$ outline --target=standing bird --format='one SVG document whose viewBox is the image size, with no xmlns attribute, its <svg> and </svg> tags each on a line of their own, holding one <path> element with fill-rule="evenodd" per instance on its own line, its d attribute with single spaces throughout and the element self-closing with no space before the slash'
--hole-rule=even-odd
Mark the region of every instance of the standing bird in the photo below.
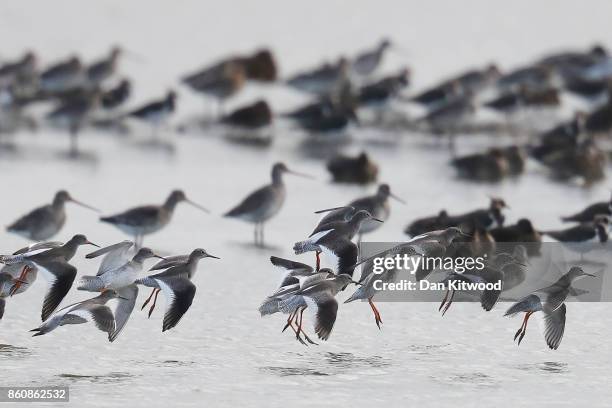
<svg viewBox="0 0 612 408">
<path fill-rule="evenodd" d="M 173 91 L 169 91 L 164 99 L 151 102 L 137 109 L 130 112 L 125 116 L 132 117 L 150 124 L 152 129 L 152 136 L 154 140 L 158 138 L 158 130 L 160 126 L 164 124 L 170 115 L 174 113 L 176 102 L 176 93 Z"/>
<path fill-rule="evenodd" d="M 310 176 L 289 170 L 284 163 L 278 162 L 273 165 L 271 175 L 272 179 L 272 183 L 264 186 L 256 190 L 250 194 L 239 204 L 223 215 L 226 217 L 237 218 L 255 224 L 254 237 L 255 245 L 264 246 L 264 223 L 278 213 L 284 204 L 286 193 L 284 182 L 283 184 L 282 174 L 287 173 L 303 177 L 310 178 Z"/>
<path fill-rule="evenodd" d="M 351 68 L 353 72 L 360 76 L 367 77 L 374 73 L 381 64 L 384 56 L 385 51 L 391 47 L 391 42 L 387 39 L 383 39 L 374 49 L 363 52 L 357 55 L 351 62 Z"/>
<path fill-rule="evenodd" d="M 100 218 L 100 220 L 113 225 L 125 233 L 134 237 L 134 241 L 139 249 L 142 245 L 143 236 L 159 231 L 169 223 L 171 219 L 177 204 L 181 202 L 185 202 L 199 209 L 204 212 L 208 213 L 208 210 L 196 203 L 188 199 L 182 190 L 173 190 L 163 205 L 148 205 L 136 207 L 115 215 Z"/>
<path fill-rule="evenodd" d="M 297 74 L 287 80 L 286 84 L 291 87 L 301 91 L 318 95 L 327 95 L 333 93 L 338 86 L 348 78 L 349 62 L 344 58 L 340 58 L 337 63 L 333 64 L 326 63 L 318 67 L 311 70 Z"/>
<path fill-rule="evenodd" d="M 52 94 L 66 92 L 74 89 L 82 85 L 83 81 L 83 67 L 81 62 L 78 57 L 74 56 L 66 60 L 59 62 L 51 66 L 41 73 L 39 80 L 39 84 L 40 88 L 43 92 Z"/>
<path fill-rule="evenodd" d="M 72 198 L 68 192 L 64 190 L 60 190 L 55 195 L 52 203 L 36 208 L 6 227 L 7 231 L 16 234 L 33 241 L 46 241 L 58 233 L 64 225 L 66 220 L 65 205 L 66 202 L 71 202 L 94 211 L 99 212 L 95 208 L 80 202 Z"/>
<path fill-rule="evenodd" d="M 122 52 L 121 48 L 114 46 L 111 50 L 108 56 L 93 63 L 86 68 L 86 78 L 90 87 L 95 88 L 114 75 L 117 69 L 118 60 Z"/>
<path fill-rule="evenodd" d="M 21 253 L 16 255 L 0 256 L 0 262 L 7 265 L 14 264 L 23 264 L 28 267 L 22 271 L 21 280 L 26 280 L 28 271 L 34 269 L 41 271 L 43 275 L 50 285 L 50 287 L 44 299 L 41 316 L 42 321 L 45 321 L 55 310 L 69 291 L 78 271 L 75 267 L 68 263 L 74 256 L 79 246 L 88 244 L 98 246 L 90 241 L 83 235 L 79 234 L 74 236 L 62 246 L 36 251 Z"/>
<path fill-rule="evenodd" d="M 25 262 L 9 262 L 0 269 L 0 274 L 8 274 L 13 278 L 15 283 L 10 288 L 9 295 L 11 296 L 23 293 L 36 281 L 38 274 L 38 269 Z M 48 242 L 41 242 L 33 244 L 15 251 L 12 255 L 18 255 L 28 253 L 40 252 L 48 249 L 61 247 L 64 243 L 57 241 L 52 241 Z M 2 263 L 1 258 L 0 259 L 0 263 Z"/>
<path fill-rule="evenodd" d="M 199 260 L 208 257 L 218 259 L 218 257 L 208 254 L 204 249 L 198 248 L 191 252 L 188 262 L 171 267 L 160 273 L 143 278 L 137 279 L 135 283 L 141 285 L 153 288 L 152 293 L 142 306 L 144 308 L 155 294 L 148 316 L 150 317 L 155 307 L 157 298 L 159 292 L 163 292 L 166 298 L 166 309 L 163 322 L 162 332 L 171 329 L 176 325 L 191 306 L 196 291 L 196 287 L 191 281 L 196 271 Z"/>
<path fill-rule="evenodd" d="M 217 100 L 218 106 L 217 112 L 219 116 L 223 113 L 223 103 L 229 98 L 233 96 L 241 90 L 244 86 L 247 78 L 244 64 L 239 61 L 227 60 L 229 61 L 223 61 L 182 78 L 181 82 L 189 87 L 194 91 Z"/>
<path fill-rule="evenodd" d="M 382 223 L 383 221 L 375 218 L 367 211 L 361 210 L 354 213 L 347 221 L 343 220 L 322 224 L 305 240 L 295 243 L 293 248 L 296 255 L 312 251 L 316 252 L 317 256 L 317 270 L 319 266 L 319 253 L 323 253 L 329 256 L 333 261 L 333 270 L 337 271 L 337 275 L 346 274 L 352 277 L 358 255 L 358 247 L 351 240 L 359 231 L 363 223 L 368 220 L 374 220 Z"/>
<path fill-rule="evenodd" d="M 366 221 L 361 226 L 358 233 L 358 242 L 360 242 L 363 234 L 371 232 L 382 226 L 378 220 L 383 222 L 387 221 L 390 215 L 389 197 L 393 198 L 403 204 L 406 204 L 406 202 L 392 193 L 388 184 L 380 184 L 376 194 L 354 200 L 347 205 L 347 207 L 353 207 L 355 211 L 364 210 L 370 213 L 375 219 Z M 329 212 L 319 223 L 323 224 L 344 219 L 344 209 L 340 209 Z"/>
<path fill-rule="evenodd" d="M 56 126 L 68 129 L 70 138 L 70 148 L 69 152 L 70 156 L 77 156 L 79 152 L 78 147 L 78 135 L 82 128 L 87 125 L 91 117 L 92 112 L 99 106 L 100 96 L 98 90 L 91 93 L 87 93 L 66 99 L 61 102 L 59 106 L 47 114 L 47 119 Z"/>
<path fill-rule="evenodd" d="M 554 350 L 558 348 L 563 337 L 566 319 L 566 306 L 564 302 L 568 295 L 573 292 L 572 284 L 575 280 L 585 276 L 595 277 L 596 276 L 585 272 L 582 268 L 574 266 L 553 285 L 540 289 L 521 299 L 513 305 L 506 311 L 505 316 L 513 316 L 521 312 L 526 313 L 521 326 L 514 336 L 514 340 L 518 339 L 519 346 L 525 334 L 529 317 L 540 310 L 544 313 L 544 336 L 548 347 Z"/>
<path fill-rule="evenodd" d="M 106 304 L 109 300 L 121 297 L 115 290 L 108 290 L 93 298 L 82 301 L 68 306 L 60 310 L 43 323 L 40 327 L 30 330 L 34 332 L 33 336 L 38 336 L 46 334 L 61 326 L 69 324 L 82 324 L 88 321 L 93 321 L 98 329 L 108 334 L 110 342 L 110 337 L 115 328 L 115 319 L 111 310 Z"/>
</svg>

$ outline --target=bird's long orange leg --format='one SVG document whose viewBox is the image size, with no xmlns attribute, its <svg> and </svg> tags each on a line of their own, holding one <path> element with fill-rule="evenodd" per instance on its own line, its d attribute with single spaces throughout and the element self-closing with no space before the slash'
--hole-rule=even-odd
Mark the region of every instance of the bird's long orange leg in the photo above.
<svg viewBox="0 0 612 408">
<path fill-rule="evenodd" d="M 530 311 L 526 313 L 523 324 L 522 329 L 522 331 L 518 339 L 518 344 L 519 346 L 521 342 L 525 335 L 529 317 L 535 312 Z"/>
<path fill-rule="evenodd" d="M 373 302 L 372 301 L 372 297 L 370 297 L 369 299 L 368 297 L 368 302 L 374 314 L 376 324 L 379 329 L 381 329 L 380 324 L 383 323 L 381 318 L 380 313 Z"/>
<path fill-rule="evenodd" d="M 297 331 L 296 336 L 296 337 L 299 336 L 300 332 L 302 331 L 303 313 L 305 309 L 306 308 L 302 308 L 299 315 L 299 322 Z M 296 321 L 297 323 L 297 319 L 296 317 Z"/>
<path fill-rule="evenodd" d="M 161 291 L 161 289 L 156 289 L 155 295 L 152 306 L 151 307 L 148 314 L 148 318 L 150 318 L 151 314 L 152 314 L 156 304 L 156 302 L 158 295 Z"/>
<path fill-rule="evenodd" d="M 297 337 L 300 342 L 301 343 L 307 346 L 307 345 L 304 341 L 299 335 L 296 327 L 294 327 L 293 322 L 293 317 L 292 319 L 287 327 L 291 327 L 293 331 L 297 336 Z"/>
<path fill-rule="evenodd" d="M 454 290 L 452 290 L 450 299 L 449 300 L 443 310 L 442 315 L 444 316 L 446 312 L 447 312 L 451 305 L 453 301 L 454 295 L 456 291 Z"/>
<path fill-rule="evenodd" d="M 287 322 L 282 331 L 283 333 L 290 325 L 293 329 L 292 322 L 297 311 L 297 308 L 296 311 L 291 312 L 287 320 Z"/>
<path fill-rule="evenodd" d="M 142 311 L 148 303 L 149 303 L 153 296 L 156 290 L 156 288 L 153 288 L 151 293 L 149 297 L 147 299 L 143 304 L 141 308 Z"/>
<path fill-rule="evenodd" d="M 27 274 L 33 269 L 26 265 L 25 265 L 22 270 L 19 277 L 13 281 L 15 282 L 11 289 L 9 293 L 10 296 L 13 296 L 18 290 L 21 286 L 21 285 L 25 283 L 27 284 Z"/>
<path fill-rule="evenodd" d="M 445 304 L 447 300 L 449 292 L 449 289 L 447 289 L 444 297 L 439 307 L 439 311 L 441 311 Z"/>
</svg>

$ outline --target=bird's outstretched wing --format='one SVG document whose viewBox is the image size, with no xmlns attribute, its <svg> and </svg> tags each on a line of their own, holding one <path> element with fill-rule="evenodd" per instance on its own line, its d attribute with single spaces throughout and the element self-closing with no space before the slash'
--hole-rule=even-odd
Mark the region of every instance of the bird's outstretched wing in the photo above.
<svg viewBox="0 0 612 408">
<path fill-rule="evenodd" d="M 559 346 L 563 336 L 564 332 L 566 317 L 566 305 L 562 304 L 561 306 L 552 312 L 544 312 L 544 336 L 547 344 L 551 349 L 556 350 Z"/>
<path fill-rule="evenodd" d="M 54 312 L 71 288 L 77 273 L 77 269 L 73 266 L 62 260 L 53 259 L 39 261 L 35 264 L 48 282 L 50 286 L 44 298 L 41 316 L 43 322 Z"/>
<path fill-rule="evenodd" d="M 117 338 L 125 326 L 134 308 L 138 295 L 139 290 L 137 284 L 132 284 L 117 291 L 119 296 L 118 300 L 118 304 L 114 314 L 115 314 L 115 328 L 109 335 L 109 341 L 112 342 Z"/>
<path fill-rule="evenodd" d="M 173 328 L 180 320 L 190 307 L 196 292 L 196 286 L 190 280 L 183 278 L 168 278 L 166 279 L 156 279 L 166 299 L 166 307 L 163 322 L 162 332 Z"/>
</svg>

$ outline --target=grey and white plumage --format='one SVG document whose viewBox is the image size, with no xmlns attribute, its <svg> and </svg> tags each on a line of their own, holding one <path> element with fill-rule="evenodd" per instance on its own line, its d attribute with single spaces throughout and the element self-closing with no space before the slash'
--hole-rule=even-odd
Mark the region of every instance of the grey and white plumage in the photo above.
<svg viewBox="0 0 612 408">
<path fill-rule="evenodd" d="M 114 316 L 111 309 L 105 303 L 119 296 L 116 291 L 106 291 L 93 298 L 72 304 L 58 311 L 40 326 L 32 330 L 34 332 L 33 336 L 38 336 L 46 334 L 56 329 L 57 327 L 70 324 L 82 324 L 92 320 L 98 329 L 108 334 L 110 342 L 110 336 L 115 330 L 116 325 Z"/>
<path fill-rule="evenodd" d="M 159 231 L 163 228 L 170 222 L 177 204 L 181 202 L 186 202 L 203 211 L 208 213 L 208 210 L 188 199 L 182 190 L 173 190 L 162 205 L 148 205 L 136 207 L 120 213 L 111 216 L 101 217 L 100 220 L 113 225 L 128 235 L 133 236 L 137 246 L 142 246 L 142 236 Z"/>
<path fill-rule="evenodd" d="M 388 39 L 384 39 L 373 49 L 362 52 L 352 59 L 351 64 L 351 70 L 358 75 L 366 77 L 374 73 L 381 64 L 384 56 L 385 51 L 391 47 L 391 43 Z"/>
<path fill-rule="evenodd" d="M 325 229 L 321 228 L 321 231 L 315 232 L 305 240 L 295 243 L 293 248 L 296 255 L 312 251 L 321 252 L 325 254 L 333 260 L 333 268 L 339 274 L 347 274 L 352 277 L 358 254 L 358 248 L 351 240 L 358 232 L 363 222 L 371 219 L 375 219 L 369 212 L 362 210 L 357 212 L 347 221 L 339 221 L 325 224 Z"/>
<path fill-rule="evenodd" d="M 2 320 L 5 311 L 6 299 L 11 296 L 11 292 L 17 278 L 13 277 L 11 273 L 5 272 L 0 272 L 0 320 Z"/>
<path fill-rule="evenodd" d="M 138 295 L 139 290 L 137 284 L 132 284 L 117 290 L 118 298 L 118 304 L 114 312 L 115 320 L 115 328 L 109 335 L 109 341 L 114 342 L 123 330 L 134 308 Z"/>
<path fill-rule="evenodd" d="M 170 329 L 176 326 L 191 305 L 196 292 L 196 286 L 190 281 L 195 274 L 199 260 L 208 257 L 218 259 L 218 257 L 207 253 L 204 249 L 198 248 L 191 252 L 189 259 L 187 263 L 173 266 L 159 273 L 135 280 L 136 284 L 157 289 L 163 293 L 166 300 L 166 308 L 163 321 L 162 332 Z M 150 312 L 151 313 L 155 305 L 155 300 Z"/>
<path fill-rule="evenodd" d="M 516 333 L 514 339 L 518 339 L 518 344 L 520 344 L 526 332 L 526 328 L 529 318 L 533 313 L 544 312 L 544 334 L 545 340 L 549 348 L 556 350 L 559 346 L 563 337 L 566 319 L 566 306 L 564 302 L 572 289 L 572 284 L 575 280 L 585 276 L 589 276 L 594 277 L 594 275 L 584 272 L 582 268 L 574 266 L 555 283 L 547 287 L 537 290 L 513 304 L 506 312 L 504 316 L 513 316 L 519 313 L 526 313 L 522 326 Z"/>
<path fill-rule="evenodd" d="M 255 224 L 255 244 L 263 245 L 263 233 L 264 223 L 277 214 L 283 206 L 286 196 L 286 189 L 283 180 L 283 174 L 287 173 L 305 177 L 309 177 L 299 173 L 295 172 L 291 170 L 283 163 L 278 162 L 273 165 L 271 173 L 272 182 L 252 192 L 236 206 L 224 214 L 225 217 L 236 218 L 251 223 Z"/>
<path fill-rule="evenodd" d="M 273 256 L 269 259 L 273 265 L 281 268 L 283 272 L 280 283 L 276 291 L 265 299 L 260 306 L 258 310 L 262 316 L 270 315 L 276 313 L 281 312 L 281 307 L 280 302 L 285 299 L 288 295 L 291 296 L 290 291 L 300 286 L 300 278 L 311 276 L 316 273 L 312 267 L 306 264 L 277 257 Z M 294 308 L 287 309 L 286 305 L 283 313 L 292 313 L 300 306 L 306 306 L 305 302 L 299 302 L 299 304 L 296 303 Z"/>
<path fill-rule="evenodd" d="M 344 58 L 340 58 L 337 63 L 333 64 L 326 63 L 314 69 L 297 74 L 287 80 L 286 85 L 304 92 L 312 93 L 318 95 L 326 95 L 334 92 L 335 88 L 342 82 L 348 78 L 349 62 Z"/>
<path fill-rule="evenodd" d="M 293 294 L 303 297 L 309 309 L 313 310 L 315 315 L 314 322 L 315 333 L 322 340 L 328 340 L 330 336 L 337 317 L 338 303 L 335 297 L 338 293 L 351 283 L 353 283 L 351 276 L 346 274 L 339 274 L 314 283 L 298 290 Z"/>
<path fill-rule="evenodd" d="M 89 86 L 94 87 L 98 86 L 106 80 L 114 75 L 116 71 L 119 58 L 122 52 L 120 48 L 115 46 L 111 50 L 108 56 L 94 62 L 86 68 L 85 74 Z"/>
<path fill-rule="evenodd" d="M 384 222 L 388 220 L 390 213 L 389 197 L 393 198 L 398 201 L 405 204 L 403 200 L 392 193 L 389 184 L 381 184 L 378 188 L 376 194 L 356 199 L 350 202 L 346 207 L 352 207 L 356 211 L 363 210 L 367 211 L 375 218 Z M 371 232 L 379 228 L 383 224 L 375 220 L 365 220 L 362 224 L 359 230 L 359 235 Z M 320 222 L 320 224 L 328 223 L 334 221 L 340 220 L 345 217 L 345 209 L 338 209 L 327 214 Z"/>
<path fill-rule="evenodd" d="M 78 57 L 74 56 L 62 61 L 61 61 L 49 67 L 40 74 L 39 83 L 41 90 L 48 93 L 56 93 L 68 91 L 76 88 L 83 84 L 84 76 L 83 66 Z"/>
<path fill-rule="evenodd" d="M 124 246 L 116 247 L 106 254 L 97 276 L 82 276 L 76 289 L 90 291 L 101 291 L 111 289 L 118 290 L 134 283 L 143 268 L 143 264 L 146 259 L 154 257 L 164 259 L 156 254 L 151 249 L 144 247 L 139 249 L 132 259 L 125 260 L 123 264 L 116 266 L 120 261 L 124 252 Z M 99 253 L 88 254 L 86 258 L 92 258 L 100 255 L 99 251 L 95 251 Z M 126 242 L 125 246 L 129 245 Z"/>
<path fill-rule="evenodd" d="M 50 287 L 45 296 L 42 309 L 41 318 L 44 321 L 52 314 L 59 305 L 70 289 L 77 273 L 77 269 L 72 265 L 68 263 L 76 253 L 78 247 L 85 244 L 96 245 L 89 241 L 84 235 L 78 234 L 61 246 L 39 251 L 27 252 L 15 255 L 1 257 L 0 262 L 6 264 L 22 263 L 35 267 L 45 278 L 49 282 Z"/>
<path fill-rule="evenodd" d="M 11 224 L 6 227 L 7 231 L 21 236 L 34 241 L 45 241 L 51 238 L 59 232 L 65 223 L 66 219 L 65 206 L 65 202 L 71 202 L 92 210 L 99 211 L 96 209 L 73 199 L 67 191 L 61 190 L 56 193 L 52 203 L 38 207 L 21 217 Z"/>
<path fill-rule="evenodd" d="M 448 274 L 442 281 L 448 287 L 444 298 L 439 308 L 443 315 L 447 312 L 451 305 L 456 291 L 453 287 L 449 286 L 450 281 L 456 281 L 468 283 L 500 284 L 501 288 L 485 289 L 480 292 L 479 298 L 482 308 L 486 311 L 491 311 L 499 299 L 500 295 L 503 290 L 504 276 L 504 271 L 507 265 L 517 264 L 517 260 L 510 256 L 497 256 L 480 269 L 476 268 L 460 273 L 454 271 Z M 448 296 L 449 291 L 451 295 L 449 300 Z"/>
<path fill-rule="evenodd" d="M 414 237 L 410 240 L 378 253 L 360 260 L 359 262 L 354 265 L 355 267 L 364 263 L 369 262 L 376 258 L 391 256 L 402 253 L 417 254 L 428 257 L 443 257 L 447 249 L 455 239 L 461 236 L 466 236 L 459 227 L 450 227 L 443 230 L 437 230 L 418 235 Z M 416 273 L 417 280 L 423 279 L 432 271 L 419 269 Z"/>
</svg>

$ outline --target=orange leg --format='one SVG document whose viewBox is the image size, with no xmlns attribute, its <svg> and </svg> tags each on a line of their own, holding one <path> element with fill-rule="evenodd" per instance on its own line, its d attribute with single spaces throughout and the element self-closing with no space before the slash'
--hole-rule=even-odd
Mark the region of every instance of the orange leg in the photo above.
<svg viewBox="0 0 612 408">
<path fill-rule="evenodd" d="M 156 302 L 158 295 L 161 291 L 161 289 L 156 289 L 155 295 L 152 306 L 151 307 L 148 314 L 148 318 L 150 318 L 151 314 L 152 314 L 156 304 Z"/>
<path fill-rule="evenodd" d="M 302 338 L 298 333 L 298 329 L 293 325 L 293 320 L 291 320 L 288 327 L 291 327 L 294 332 L 295 333 L 296 333 L 297 338 L 300 342 L 301 343 L 307 346 L 307 345 Z"/>
<path fill-rule="evenodd" d="M 451 305 L 453 301 L 454 295 L 456 291 L 454 290 L 452 290 L 450 299 L 449 300 L 443 310 L 442 315 L 444 316 L 446 312 L 447 312 Z"/>
<path fill-rule="evenodd" d="M 13 281 L 15 282 L 11 289 L 9 293 L 10 296 L 12 296 L 18 291 L 22 284 L 27 284 L 27 274 L 33 269 L 26 265 L 25 265 L 22 270 L 19 277 Z"/>
<path fill-rule="evenodd" d="M 293 312 L 292 312 L 289 316 L 286 324 L 282 330 L 282 332 L 284 332 L 290 325 L 293 329 L 292 322 L 297 311 L 297 310 Z"/>
<path fill-rule="evenodd" d="M 449 289 L 447 289 L 444 297 L 439 307 L 439 311 L 441 311 L 445 304 L 447 300 L 449 292 Z"/>
<path fill-rule="evenodd" d="M 142 311 L 148 303 L 149 303 L 153 296 L 156 290 L 154 287 L 150 295 L 147 299 L 143 304 L 141 308 Z"/>
<path fill-rule="evenodd" d="M 296 337 L 299 337 L 300 332 L 302 331 L 303 315 L 305 308 L 302 308 L 299 315 L 299 321 Z M 298 320 L 296 316 L 296 323 L 297 321 Z"/>
<path fill-rule="evenodd" d="M 368 302 L 374 314 L 375 320 L 375 322 L 378 328 L 381 329 L 380 324 L 383 323 L 381 318 L 380 313 L 372 301 L 372 297 L 370 297 L 369 299 L 368 297 Z"/>
<path fill-rule="evenodd" d="M 515 335 L 514 339 L 516 340 L 517 336 L 518 338 L 518 342 L 519 346 L 526 333 L 526 332 L 527 325 L 529 317 L 535 312 L 530 311 L 525 314 L 525 315 L 522 326 L 519 330 Z"/>
</svg>

